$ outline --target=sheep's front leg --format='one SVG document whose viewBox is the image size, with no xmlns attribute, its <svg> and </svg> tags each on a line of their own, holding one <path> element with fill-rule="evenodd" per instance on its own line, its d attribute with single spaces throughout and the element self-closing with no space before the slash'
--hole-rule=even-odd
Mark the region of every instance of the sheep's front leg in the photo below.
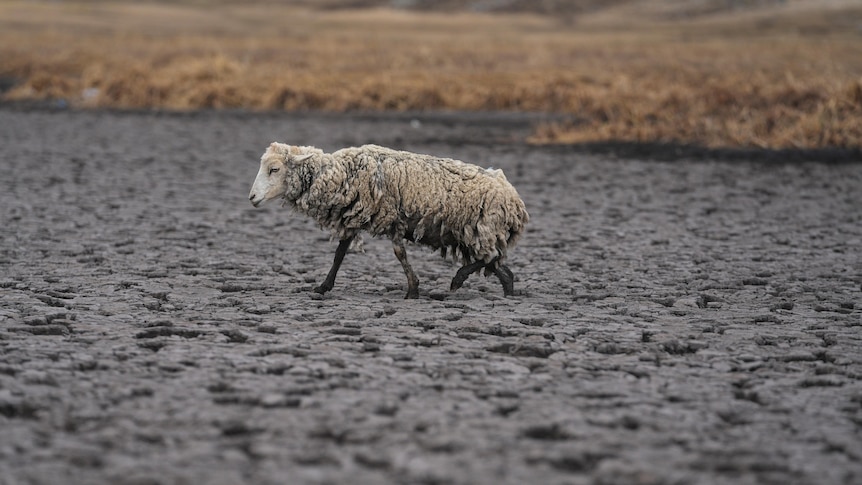
<svg viewBox="0 0 862 485">
<path fill-rule="evenodd" d="M 331 290 L 334 286 L 336 275 L 354 237 L 349 237 L 340 241 L 336 251 L 333 264 L 326 278 L 322 284 L 314 288 L 314 291 L 318 293 L 323 294 Z"/>
<path fill-rule="evenodd" d="M 450 291 L 454 291 L 461 287 L 464 281 L 472 274 L 486 266 L 486 262 L 479 260 L 461 267 L 457 272 L 450 285 Z"/>
<path fill-rule="evenodd" d="M 405 297 L 407 299 L 411 299 L 418 298 L 418 279 L 408 261 L 405 247 L 402 238 L 396 236 L 393 240 L 393 248 L 395 254 L 402 266 L 408 281 L 408 291 Z"/>
</svg>

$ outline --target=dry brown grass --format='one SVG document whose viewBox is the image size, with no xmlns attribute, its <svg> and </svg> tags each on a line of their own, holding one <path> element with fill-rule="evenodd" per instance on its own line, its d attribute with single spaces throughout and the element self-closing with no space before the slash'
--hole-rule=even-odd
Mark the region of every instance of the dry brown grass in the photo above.
<svg viewBox="0 0 862 485">
<path fill-rule="evenodd" d="M 862 10 L 852 2 L 834 1 L 832 10 L 793 3 L 786 9 L 712 15 L 683 21 L 668 20 L 667 12 L 627 6 L 573 19 L 542 16 L 414 13 L 385 10 L 320 11 L 265 4 L 239 6 L 193 2 L 184 5 L 107 3 L 0 3 L 0 77 L 16 79 L 16 85 L 2 96 L 7 100 L 64 99 L 76 106 L 173 109 L 228 108 L 295 110 L 529 110 L 572 114 L 575 122 L 538 126 L 532 142 L 644 141 L 694 143 L 708 146 L 807 147 L 861 147 L 862 135 Z"/>
</svg>

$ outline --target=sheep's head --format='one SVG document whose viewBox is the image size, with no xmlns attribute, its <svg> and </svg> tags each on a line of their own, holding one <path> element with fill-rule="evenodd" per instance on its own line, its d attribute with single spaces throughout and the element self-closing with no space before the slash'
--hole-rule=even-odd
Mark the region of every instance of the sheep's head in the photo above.
<svg viewBox="0 0 862 485">
<path fill-rule="evenodd" d="M 261 158 L 260 168 L 250 191 L 249 199 L 256 208 L 266 201 L 281 197 L 294 201 L 306 188 L 303 183 L 302 171 L 302 162 L 312 157 L 315 153 L 307 153 L 303 147 L 292 147 L 288 145 L 273 142 Z"/>
</svg>

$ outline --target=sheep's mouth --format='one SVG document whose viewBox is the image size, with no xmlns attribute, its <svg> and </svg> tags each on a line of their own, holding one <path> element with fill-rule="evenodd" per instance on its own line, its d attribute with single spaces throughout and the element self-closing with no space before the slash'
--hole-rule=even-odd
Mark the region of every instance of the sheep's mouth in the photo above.
<svg viewBox="0 0 862 485">
<path fill-rule="evenodd" d="M 250 200 L 251 204 L 256 208 L 260 206 L 263 201 L 262 197 L 261 199 L 255 200 Z"/>
</svg>

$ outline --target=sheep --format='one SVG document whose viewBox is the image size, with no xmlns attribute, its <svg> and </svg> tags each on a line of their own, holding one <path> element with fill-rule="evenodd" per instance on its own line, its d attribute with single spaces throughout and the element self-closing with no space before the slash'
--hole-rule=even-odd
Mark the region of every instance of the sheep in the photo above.
<svg viewBox="0 0 862 485">
<path fill-rule="evenodd" d="M 324 281 L 313 290 L 321 295 L 333 289 L 337 272 L 352 242 L 362 231 L 391 239 L 395 255 L 401 264 L 408 281 L 407 298 L 417 298 L 419 281 L 408 260 L 404 240 L 440 250 L 443 258 L 449 249 L 454 260 L 459 255 L 462 262 L 450 285 L 450 291 L 457 290 L 471 274 L 483 269 L 486 275 L 495 274 L 502 285 L 505 297 L 514 294 L 514 274 L 505 264 L 508 249 L 515 245 L 529 219 L 524 203 L 501 170 L 483 168 L 456 160 L 406 152 L 373 145 L 340 149 L 330 154 L 312 146 L 293 146 L 275 142 L 271 144 L 261 158 L 259 171 L 250 190 L 249 199 L 255 208 L 272 199 L 280 198 L 291 208 L 316 220 L 322 229 L 329 229 L 333 237 L 339 241 L 332 266 Z"/>
</svg>

